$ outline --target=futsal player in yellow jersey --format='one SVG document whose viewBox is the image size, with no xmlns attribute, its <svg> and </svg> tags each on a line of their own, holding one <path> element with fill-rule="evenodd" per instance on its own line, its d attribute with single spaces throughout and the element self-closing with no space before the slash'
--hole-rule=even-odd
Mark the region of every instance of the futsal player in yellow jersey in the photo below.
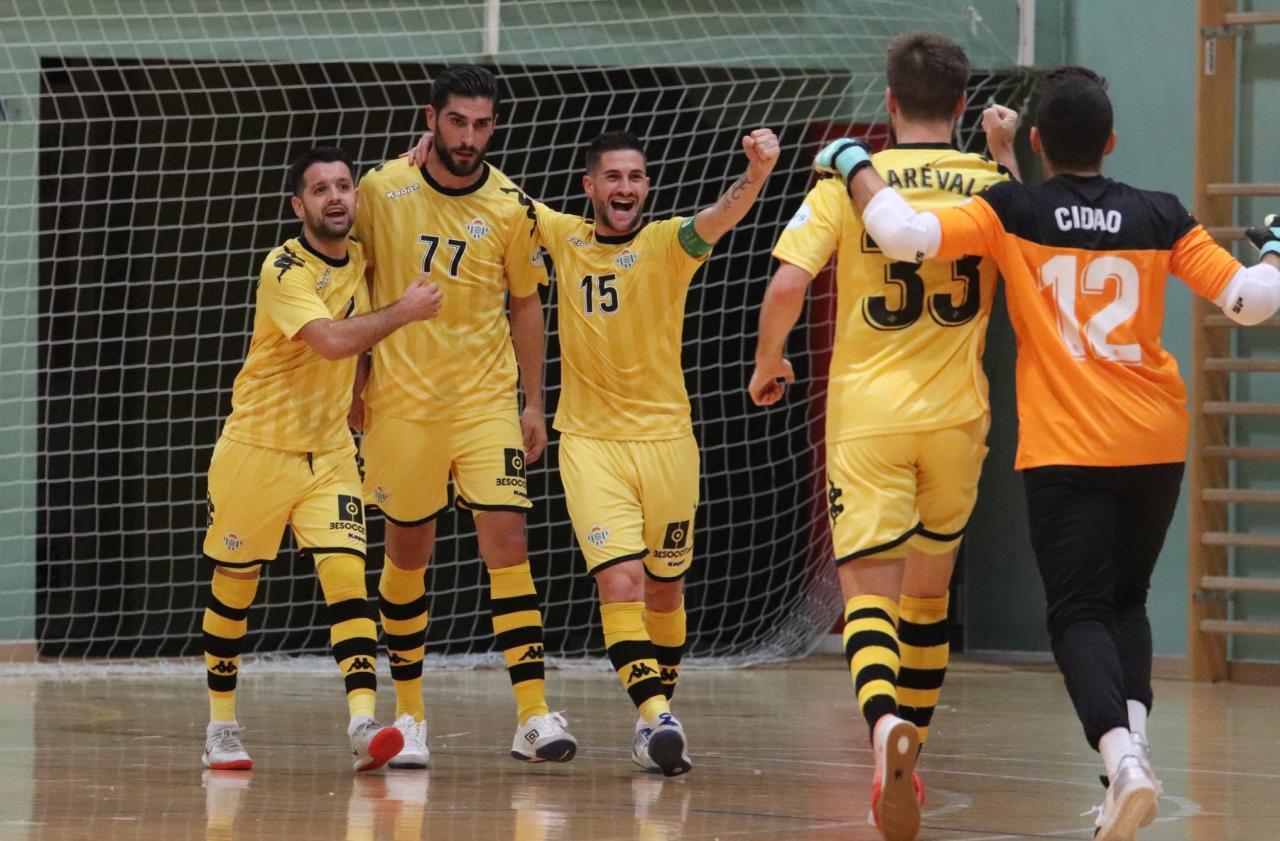
<svg viewBox="0 0 1280 841">
<path fill-rule="evenodd" d="M 777 402 L 794 373 L 782 355 L 787 335 L 798 319 L 810 280 L 836 255 L 837 317 L 827 399 L 826 450 L 829 512 L 838 573 L 846 603 L 844 641 L 857 698 L 876 746 L 877 770 L 871 799 L 873 819 L 889 841 L 915 838 L 924 788 L 913 769 L 918 745 L 924 743 L 949 659 L 948 594 L 955 552 L 975 502 L 989 420 L 986 382 L 980 361 L 997 277 L 993 261 L 971 258 L 915 264 L 888 260 L 866 233 L 840 179 L 827 178 L 816 184 L 782 233 L 773 252 L 780 264 L 765 295 L 750 395 L 758 406 Z M 959 152 L 952 143 L 956 120 L 963 111 L 970 67 L 961 46 L 937 34 L 919 33 L 897 37 L 888 48 L 886 98 L 895 144 L 874 156 L 874 166 L 922 207 L 948 207 L 1009 176 L 1002 166 L 979 155 Z M 1011 164 L 1016 114 L 997 108 L 987 115 L 993 153 Z"/>
<path fill-rule="evenodd" d="M 572 524 L 599 594 L 605 642 L 609 657 L 638 711 L 632 758 L 639 766 L 673 776 L 691 770 L 683 727 L 669 711 L 685 640 L 683 580 L 693 557 L 693 532 L 699 487 L 699 458 L 680 359 L 686 295 L 693 276 L 706 260 L 714 243 L 745 216 L 777 161 L 779 146 L 772 130 L 758 129 L 742 139 L 748 169 L 717 202 L 692 217 L 645 222 L 642 215 L 649 184 L 641 142 L 629 132 L 608 132 L 590 143 L 583 185 L 594 211 L 594 221 L 556 212 L 537 203 L 539 237 L 555 268 L 562 361 L 562 391 L 554 425 L 560 432 L 560 469 Z"/>
<path fill-rule="evenodd" d="M 202 622 L 210 709 L 203 762 L 216 770 L 244 770 L 252 767 L 236 717 L 235 701 L 240 653 L 262 565 L 276 557 L 284 527 L 291 526 L 300 549 L 313 559 L 330 613 L 332 651 L 345 680 L 350 716 L 349 732 L 357 772 L 378 768 L 402 748 L 402 735 L 393 727 L 382 727 L 373 720 L 376 685 L 376 628 L 370 614 L 364 580 L 366 536 L 355 447 L 346 424 L 357 354 L 404 325 L 437 316 L 442 295 L 436 285 L 410 281 L 394 304 L 370 313 L 361 245 L 348 237 L 357 206 L 352 163 L 339 148 L 318 148 L 294 162 L 287 177 L 293 211 L 302 221 L 303 232 L 269 253 L 262 265 L 250 349 L 233 387 L 231 412 L 213 453 L 208 476 L 208 521 L 203 553 L 214 565 L 211 597 Z"/>
<path fill-rule="evenodd" d="M 577 747 L 562 715 L 550 712 L 545 698 L 542 618 L 525 542 L 525 512 L 530 506 L 525 477 L 525 462 L 538 460 L 547 440 L 542 400 L 543 318 L 537 288 L 547 278 L 536 236 L 533 205 L 510 180 L 483 160 L 496 122 L 497 81 L 485 68 L 462 65 L 447 68 L 433 81 L 426 120 L 435 139 L 421 167 L 401 158 L 378 166 L 361 179 L 357 231 L 371 268 L 374 305 L 393 299 L 420 270 L 446 290 L 440 318 L 397 333 L 375 346 L 363 414 L 352 421 L 364 425 L 365 495 L 386 517 L 386 555 L 379 586 L 381 611 L 397 698 L 397 721 L 407 745 L 391 766 L 425 768 L 429 759 L 421 674 L 428 615 L 423 575 L 435 542 L 436 520 L 450 505 L 448 485 L 451 476 L 458 506 L 473 511 L 480 551 L 489 574 L 493 629 L 505 659 L 517 706 L 517 726 L 510 754 L 525 761 L 569 761 Z M 524 412 L 517 405 L 517 372 L 524 385 Z"/>
</svg>

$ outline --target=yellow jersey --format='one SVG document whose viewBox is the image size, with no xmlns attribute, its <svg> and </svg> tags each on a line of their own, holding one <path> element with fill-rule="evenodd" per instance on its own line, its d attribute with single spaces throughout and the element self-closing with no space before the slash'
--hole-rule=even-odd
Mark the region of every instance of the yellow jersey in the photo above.
<svg viewBox="0 0 1280 841">
<path fill-rule="evenodd" d="M 709 256 L 691 257 L 677 239 L 682 217 L 647 223 L 634 233 L 607 237 L 595 233 L 593 222 L 536 204 L 540 240 L 551 260 L 557 281 L 557 307 L 562 363 L 562 387 L 554 425 L 557 430 L 598 439 L 627 441 L 676 439 L 692 433 L 690 408 L 681 363 L 681 344 L 687 292 L 693 276 Z"/>
<path fill-rule="evenodd" d="M 987 382 L 980 362 L 998 273 L 992 260 L 972 257 L 914 263 L 889 261 L 869 238 L 840 179 L 823 179 L 812 189 L 779 238 L 772 255 L 816 275 L 836 255 L 837 315 L 827 401 L 827 441 L 834 442 L 872 435 L 938 429 L 965 423 L 989 411 Z M 872 155 L 874 168 L 918 210 L 928 210 L 959 204 L 988 186 L 1009 179 L 1002 167 L 978 154 L 963 153 L 946 144 L 902 144 Z"/>
<path fill-rule="evenodd" d="M 319 319 L 341 320 L 370 311 L 365 278 L 365 264 L 360 243 L 349 239 L 347 257 L 337 261 L 314 250 L 302 235 L 269 252 L 262 265 L 257 290 L 252 338 L 246 360 L 233 385 L 231 412 L 221 434 L 238 442 L 282 451 L 321 452 L 351 447 L 353 441 L 346 422 L 350 402 L 357 356 L 328 361 L 295 335 L 309 322 Z"/>
<path fill-rule="evenodd" d="M 439 184 L 423 169 L 400 159 L 378 165 L 360 180 L 356 230 L 373 271 L 372 302 L 375 309 L 393 304 L 423 271 L 444 291 L 440 314 L 433 320 L 408 324 L 374 346 L 371 376 L 365 398 L 370 411 L 408 420 L 464 419 L 516 407 L 517 368 L 506 310 L 506 292 L 518 298 L 534 294 L 547 277 L 536 238 L 536 220 L 530 200 L 500 171 L 484 163 L 479 180 L 468 188 L 452 189 Z"/>
</svg>

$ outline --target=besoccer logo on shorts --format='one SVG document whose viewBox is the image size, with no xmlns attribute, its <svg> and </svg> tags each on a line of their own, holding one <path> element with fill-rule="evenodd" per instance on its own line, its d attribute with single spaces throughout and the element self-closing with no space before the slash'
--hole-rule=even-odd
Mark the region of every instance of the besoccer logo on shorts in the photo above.
<svg viewBox="0 0 1280 841">
<path fill-rule="evenodd" d="M 686 547 L 688 539 L 688 534 L 690 521 L 686 521 L 674 522 L 667 525 L 663 543 L 663 549 L 682 549 Z"/>
<path fill-rule="evenodd" d="M 337 500 L 339 521 L 364 524 L 362 501 L 356 496 L 339 494 Z"/>
<path fill-rule="evenodd" d="M 515 448 L 504 448 L 505 475 L 511 477 L 525 477 L 525 455 L 522 449 Z"/>
</svg>

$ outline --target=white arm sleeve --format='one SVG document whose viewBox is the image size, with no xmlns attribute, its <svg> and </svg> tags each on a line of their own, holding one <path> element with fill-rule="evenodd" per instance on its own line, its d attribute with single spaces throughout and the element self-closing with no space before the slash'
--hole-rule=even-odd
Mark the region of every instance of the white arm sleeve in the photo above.
<svg viewBox="0 0 1280 841">
<path fill-rule="evenodd" d="M 930 212 L 916 213 L 907 202 L 893 188 L 885 188 L 876 193 L 863 211 L 863 222 L 868 232 L 885 255 L 895 260 L 919 262 L 936 254 L 941 242 L 941 228 L 937 217 Z"/>
<path fill-rule="evenodd" d="M 1247 326 L 1258 324 L 1274 315 L 1280 307 L 1280 271 L 1265 263 L 1259 263 L 1238 271 L 1221 294 L 1214 301 L 1230 319 L 1238 323 Z"/>
</svg>

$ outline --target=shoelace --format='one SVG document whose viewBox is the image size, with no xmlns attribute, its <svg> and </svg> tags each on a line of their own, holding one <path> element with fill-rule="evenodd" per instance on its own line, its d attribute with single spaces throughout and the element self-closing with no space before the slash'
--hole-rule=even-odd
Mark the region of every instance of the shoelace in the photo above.
<svg viewBox="0 0 1280 841">
<path fill-rule="evenodd" d="M 214 751 L 243 751 L 243 746 L 241 740 L 241 736 L 244 732 L 243 728 L 234 727 L 232 728 L 224 728 L 217 730 L 212 738 L 212 743 Z"/>
</svg>

